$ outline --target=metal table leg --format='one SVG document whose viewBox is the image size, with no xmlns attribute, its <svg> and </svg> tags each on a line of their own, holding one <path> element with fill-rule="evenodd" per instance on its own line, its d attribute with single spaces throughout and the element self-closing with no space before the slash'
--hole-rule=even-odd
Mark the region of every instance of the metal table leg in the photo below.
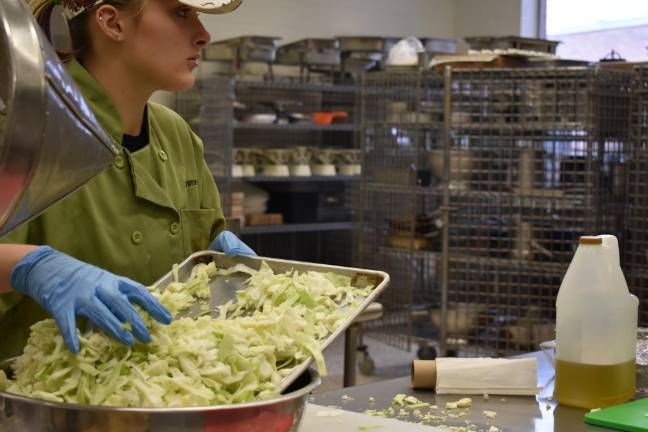
<svg viewBox="0 0 648 432">
<path fill-rule="evenodd" d="M 357 369 L 357 342 L 360 329 L 360 323 L 353 323 L 345 332 L 344 368 L 343 384 L 345 388 L 356 385 Z"/>
<path fill-rule="evenodd" d="M 358 346 L 358 340 L 361 333 L 361 323 L 364 322 L 379 319 L 383 313 L 383 305 L 377 302 L 373 302 L 358 316 L 352 325 L 348 327 L 345 333 L 344 366 L 344 372 L 343 381 L 344 387 L 354 386 L 356 382 L 358 362 L 357 358 Z"/>
</svg>

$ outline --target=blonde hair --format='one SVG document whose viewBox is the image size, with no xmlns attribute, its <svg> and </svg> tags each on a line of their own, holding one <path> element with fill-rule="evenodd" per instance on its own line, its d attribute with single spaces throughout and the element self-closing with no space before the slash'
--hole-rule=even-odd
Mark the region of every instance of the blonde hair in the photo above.
<svg viewBox="0 0 648 432">
<path fill-rule="evenodd" d="M 88 10 L 71 19 L 68 23 L 72 47 L 72 52 L 58 52 L 59 57 L 64 61 L 68 61 L 73 57 L 81 61 L 87 54 L 91 47 L 90 33 L 88 27 L 90 14 L 88 12 L 94 9 L 91 7 Z M 36 20 L 51 43 L 52 39 L 50 25 L 53 8 L 62 1 L 49 0 L 26 0 Z M 146 0 L 104 0 L 101 4 L 111 5 L 120 10 L 134 9 L 140 12 Z M 74 0 L 75 5 L 81 5 L 84 3 L 91 5 L 95 2 L 91 0 Z M 61 2 L 65 4 L 65 0 Z"/>
</svg>

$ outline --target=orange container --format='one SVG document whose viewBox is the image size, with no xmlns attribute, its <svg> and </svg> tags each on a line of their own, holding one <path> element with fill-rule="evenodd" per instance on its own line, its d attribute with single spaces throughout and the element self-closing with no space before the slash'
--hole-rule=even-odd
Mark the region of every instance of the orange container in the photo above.
<svg viewBox="0 0 648 432">
<path fill-rule="evenodd" d="M 315 112 L 311 114 L 314 122 L 319 125 L 329 125 L 333 123 L 346 123 L 348 117 L 348 113 L 339 111 L 340 112 Z"/>
</svg>

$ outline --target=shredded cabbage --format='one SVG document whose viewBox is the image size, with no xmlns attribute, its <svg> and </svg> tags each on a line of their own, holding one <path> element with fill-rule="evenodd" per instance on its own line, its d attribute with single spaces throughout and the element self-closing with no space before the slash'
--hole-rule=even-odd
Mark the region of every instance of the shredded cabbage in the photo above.
<svg viewBox="0 0 648 432">
<path fill-rule="evenodd" d="M 76 356 L 68 352 L 54 320 L 45 320 L 34 324 L 24 353 L 17 358 L 13 366 L 15 377 L 10 379 L 0 370 L 0 389 L 11 393 L 54 402 L 131 407 L 185 407 L 237 403 L 270 398 L 277 395 L 277 386 L 294 368 L 310 356 L 314 357 L 321 374 L 327 374 L 320 344 L 339 326 L 351 309 L 372 292 L 372 285 L 361 288 L 351 286 L 350 277 L 314 272 L 288 272 L 276 275 L 264 261 L 258 271 L 239 265 L 229 269 L 217 269 L 214 263 L 195 265 L 187 283 L 177 282 L 177 268 L 173 269 L 174 280 L 164 291 L 152 293 L 175 315 L 188 308 L 198 299 L 210 298 L 208 282 L 215 275 L 242 272 L 250 275 L 243 289 L 238 292 L 236 301 L 221 306 L 217 319 L 210 316 L 176 318 L 169 326 L 162 325 L 143 315 L 152 337 L 152 343 L 125 347 L 98 330 L 87 334 L 78 333 L 81 352 Z"/>
</svg>

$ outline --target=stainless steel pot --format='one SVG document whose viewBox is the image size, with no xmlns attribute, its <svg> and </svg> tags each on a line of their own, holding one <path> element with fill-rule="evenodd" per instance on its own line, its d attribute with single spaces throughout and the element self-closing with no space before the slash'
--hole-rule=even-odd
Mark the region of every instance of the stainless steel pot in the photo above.
<svg viewBox="0 0 648 432">
<path fill-rule="evenodd" d="M 23 0 L 1 0 L 0 5 L 0 236 L 43 211 L 52 204 L 80 187 L 109 165 L 117 153 L 117 149 L 97 121 L 33 18 L 30 11 Z"/>
<path fill-rule="evenodd" d="M 161 409 L 100 407 L 46 402 L 17 396 L 0 391 L 0 432 L 15 432 L 20 431 L 43 432 L 199 432 L 295 432 L 299 430 L 306 401 L 310 393 L 320 384 L 321 380 L 316 371 L 308 368 L 281 397 L 271 400 L 241 404 L 206 407 Z"/>
</svg>

